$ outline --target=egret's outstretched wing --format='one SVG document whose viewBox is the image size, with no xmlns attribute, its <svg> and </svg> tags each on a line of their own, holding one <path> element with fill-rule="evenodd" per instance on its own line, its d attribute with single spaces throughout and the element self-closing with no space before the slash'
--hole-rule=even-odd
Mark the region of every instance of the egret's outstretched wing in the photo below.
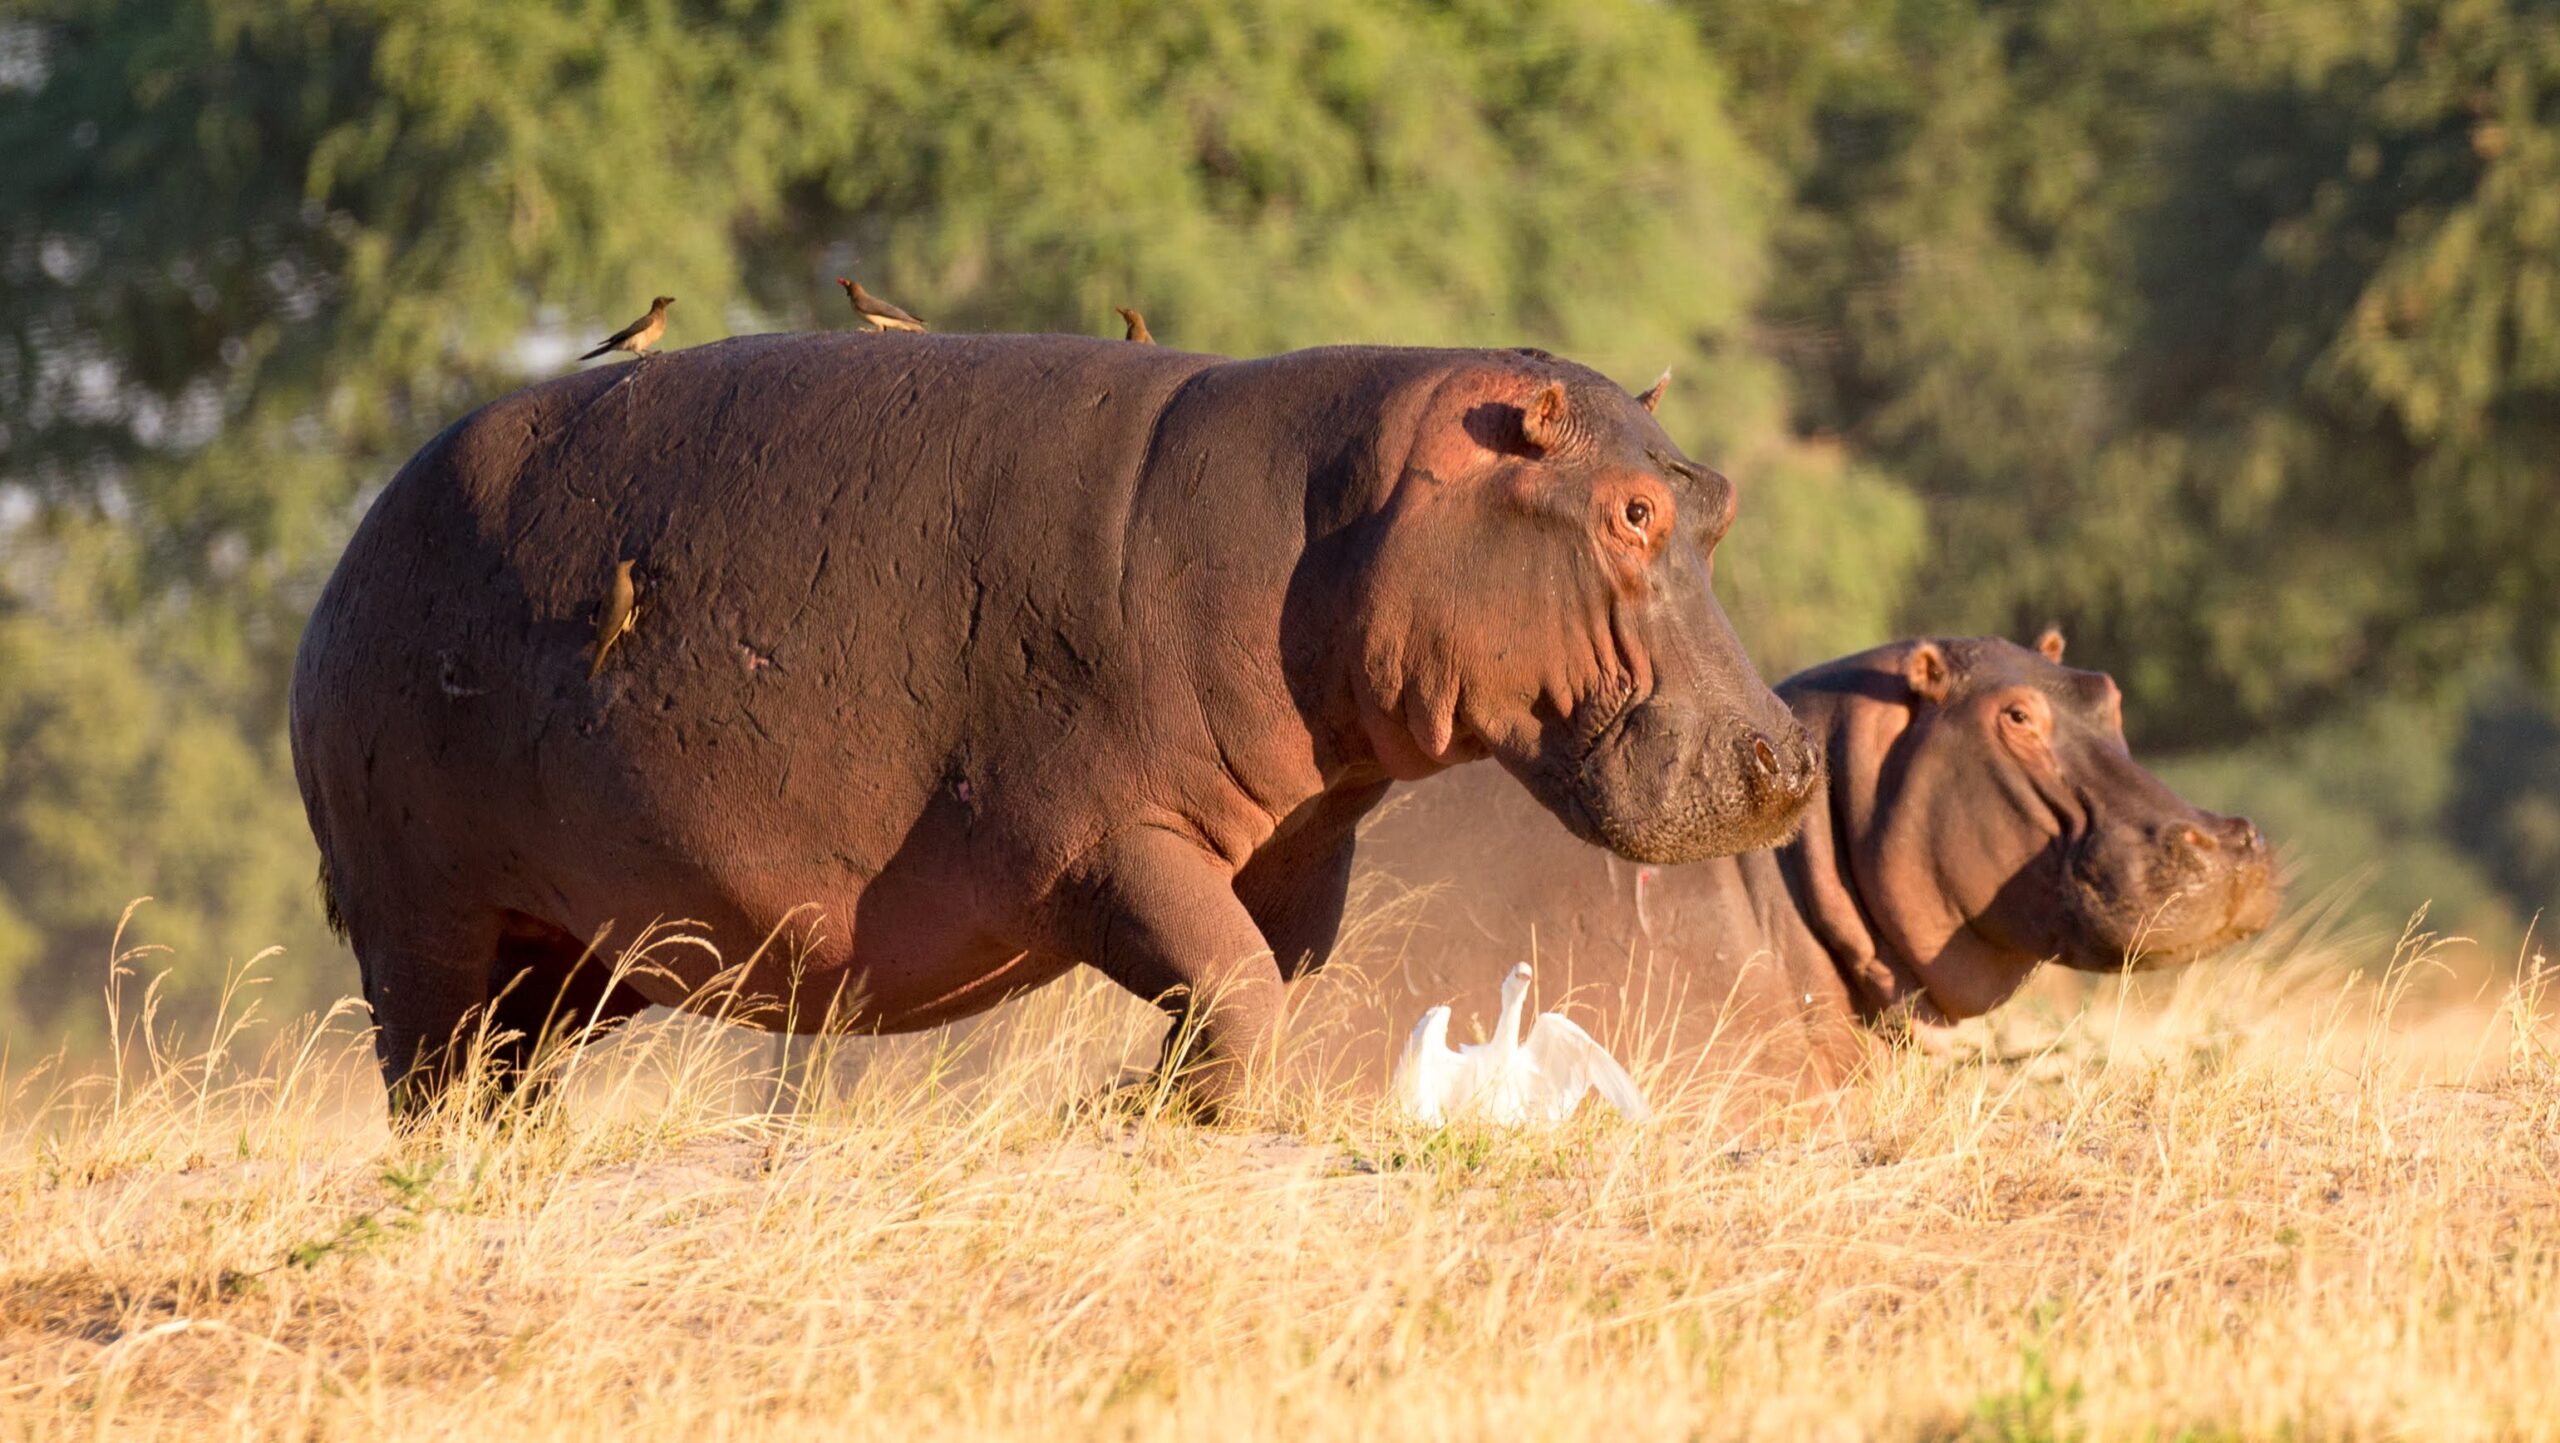
<svg viewBox="0 0 2560 1443">
<path fill-rule="evenodd" d="M 1597 1090 L 1603 1099 L 1631 1121 L 1649 1122 L 1651 1111 L 1634 1079 L 1601 1045 L 1576 1024 L 1556 1012 L 1537 1017 L 1522 1048 L 1521 1056 L 1545 1084 L 1547 1114 L 1558 1122 L 1569 1116 L 1586 1090 Z"/>
<path fill-rule="evenodd" d="M 1451 1088 L 1462 1061 L 1445 1043 L 1451 1010 L 1445 1005 L 1427 1009 L 1411 1033 L 1396 1070 L 1395 1090 L 1398 1103 L 1412 1118 L 1435 1125 L 1444 1120 Z"/>
</svg>

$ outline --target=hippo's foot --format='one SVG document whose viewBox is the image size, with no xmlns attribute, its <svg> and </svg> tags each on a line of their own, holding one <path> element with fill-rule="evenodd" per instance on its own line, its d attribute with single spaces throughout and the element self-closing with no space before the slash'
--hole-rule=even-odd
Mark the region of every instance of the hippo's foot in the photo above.
<svg viewBox="0 0 2560 1443">
<path fill-rule="evenodd" d="M 468 1085 L 481 1073 L 480 1059 L 486 1047 L 487 971 L 501 931 L 494 915 L 431 918 L 410 914 L 378 918 L 371 897 L 357 892 L 349 909 L 350 931 L 374 1025 L 374 1043 L 394 1127 L 404 1129 L 433 1114 L 457 1086 Z"/>
<path fill-rule="evenodd" d="M 1197 1039 L 1198 1025 L 1186 1019 L 1176 1021 L 1155 1067 L 1123 1066 L 1115 1075 L 1064 1104 L 1063 1115 L 1069 1119 L 1088 1118 L 1134 1121 L 1160 1118 L 1216 1127 L 1258 1110 L 1264 1086 L 1276 1070 L 1248 1064 L 1227 1064 L 1205 1054 Z M 1188 1041 L 1183 1059 L 1174 1059 L 1176 1046 Z"/>
<path fill-rule="evenodd" d="M 1078 1097 L 1067 1106 L 1069 1116 L 1132 1121 L 1161 1117 L 1196 1123 L 1215 1122 L 1215 1111 L 1204 1111 L 1197 1099 L 1173 1080 L 1152 1069 L 1129 1066 L 1091 1092 Z"/>
<path fill-rule="evenodd" d="M 1954 1058 L 1960 1051 L 1956 1020 L 1948 1017 L 1924 992 L 1914 990 L 1899 998 L 1876 1015 L 1870 1025 L 1876 1034 L 1891 1045 L 1941 1059 Z"/>
</svg>

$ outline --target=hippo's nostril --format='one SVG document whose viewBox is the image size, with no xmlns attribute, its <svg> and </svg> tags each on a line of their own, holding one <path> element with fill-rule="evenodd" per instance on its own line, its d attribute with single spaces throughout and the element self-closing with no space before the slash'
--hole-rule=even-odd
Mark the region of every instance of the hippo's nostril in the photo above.
<svg viewBox="0 0 2560 1443">
<path fill-rule="evenodd" d="M 2214 838 L 2194 825 L 2182 823 L 2172 829 L 2171 838 L 2174 843 L 2189 850 L 2199 852 L 2211 852 L 2219 849 L 2219 845 Z"/>
<path fill-rule="evenodd" d="M 1753 762 L 1763 777 L 1774 777 L 1779 769 L 1779 758 L 1765 738 L 1755 737 L 1752 743 Z"/>
</svg>

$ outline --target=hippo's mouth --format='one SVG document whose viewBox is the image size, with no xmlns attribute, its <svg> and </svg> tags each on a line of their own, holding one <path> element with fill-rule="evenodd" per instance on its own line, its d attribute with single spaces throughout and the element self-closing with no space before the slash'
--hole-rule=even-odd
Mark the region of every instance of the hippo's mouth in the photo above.
<svg viewBox="0 0 2560 1443">
<path fill-rule="evenodd" d="M 1549 784 L 1532 788 L 1553 807 L 1575 836 L 1596 845 L 1608 846 L 1607 831 L 1593 799 L 1606 787 L 1600 763 L 1608 747 L 1620 737 L 1640 700 L 1631 681 L 1588 696 L 1576 710 L 1561 747 L 1532 761 L 1527 769 Z"/>
<path fill-rule="evenodd" d="M 1613 688 L 1614 694 L 1595 694 L 1577 711 L 1575 728 L 1567 746 L 1567 761 L 1555 770 L 1569 815 L 1561 816 L 1574 834 L 1590 844 L 1615 849 L 1618 831 L 1599 803 L 1609 788 L 1602 761 L 1620 740 L 1641 699 L 1630 681 Z"/>
<path fill-rule="evenodd" d="M 1547 744 L 1527 758 L 1505 759 L 1505 765 L 1575 837 L 1591 845 L 1617 850 L 1623 830 L 1605 803 L 1610 789 L 1604 760 L 1619 742 L 1642 700 L 1630 681 L 1584 698 L 1565 727 L 1549 732 Z"/>
<path fill-rule="evenodd" d="M 2072 850 L 2066 883 L 2066 927 L 2054 959 L 2072 970 L 2101 973 L 2165 970 L 2187 965 L 2257 934 L 2272 920 L 2278 895 L 2269 869 L 2263 862 L 2170 873 L 2147 868 L 2129 878 L 2086 844 Z"/>
<path fill-rule="evenodd" d="M 2152 924 L 2125 929 L 2090 948 L 2066 950 L 2057 960 L 2074 970 L 2106 973 L 2168 970 L 2192 964 L 2258 934 L 2272 917 L 2272 905 L 2256 916 L 2245 897 L 2225 897 L 2223 905 L 2194 909 L 2201 914 L 2191 921 L 2157 913 Z"/>
<path fill-rule="evenodd" d="M 1594 764 L 1605 746 L 1622 731 L 1640 700 L 1632 681 L 1625 681 L 1588 698 L 1578 710 L 1569 747 L 1571 759 L 1569 772 L 1578 786 L 1590 784 L 1596 780 Z"/>
<path fill-rule="evenodd" d="M 1592 693 L 1562 725 L 1550 719 L 1534 753 L 1502 755 L 1503 764 L 1557 820 L 1579 839 L 1635 862 L 1675 865 L 1777 844 L 1792 836 L 1821 774 L 1820 757 L 1792 715 L 1779 711 L 1791 733 L 1768 738 L 1742 716 L 1696 715 L 1623 683 L 1609 691 Z"/>
</svg>

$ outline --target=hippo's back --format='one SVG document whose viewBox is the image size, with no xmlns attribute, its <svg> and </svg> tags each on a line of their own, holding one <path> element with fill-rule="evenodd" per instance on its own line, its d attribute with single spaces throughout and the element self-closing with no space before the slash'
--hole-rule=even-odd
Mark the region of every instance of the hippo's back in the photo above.
<svg viewBox="0 0 2560 1443">
<path fill-rule="evenodd" d="M 562 895 L 568 873 L 646 882 L 650 858 L 709 858 L 744 873 L 827 862 L 857 876 L 877 872 L 934 787 L 974 705 L 1023 679 L 989 666 L 991 633 L 1094 606 L 1122 540 L 1129 495 L 1168 397 L 1215 358 L 1073 337 L 888 337 L 827 334 L 750 337 L 580 373 L 502 397 L 445 431 L 402 468 L 363 521 L 315 610 L 296 663 L 291 720 L 298 776 L 331 870 L 465 884 L 464 871 L 565 924 L 594 907 Z M 597 617 L 619 561 L 634 562 L 640 618 L 591 680 Z"/>
</svg>

